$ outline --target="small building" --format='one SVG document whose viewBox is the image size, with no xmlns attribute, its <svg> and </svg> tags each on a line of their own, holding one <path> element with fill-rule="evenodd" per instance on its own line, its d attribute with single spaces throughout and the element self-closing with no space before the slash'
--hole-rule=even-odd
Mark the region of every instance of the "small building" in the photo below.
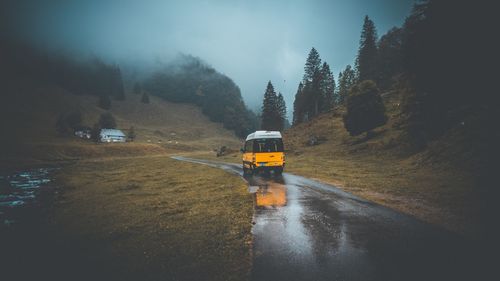
<svg viewBox="0 0 500 281">
<path fill-rule="evenodd" d="M 101 142 L 126 142 L 126 136 L 121 130 L 115 129 L 101 129 L 100 134 L 100 138 Z"/>
<path fill-rule="evenodd" d="M 84 139 L 90 139 L 91 137 L 91 128 L 83 126 L 81 126 L 74 129 L 74 135 Z"/>
</svg>

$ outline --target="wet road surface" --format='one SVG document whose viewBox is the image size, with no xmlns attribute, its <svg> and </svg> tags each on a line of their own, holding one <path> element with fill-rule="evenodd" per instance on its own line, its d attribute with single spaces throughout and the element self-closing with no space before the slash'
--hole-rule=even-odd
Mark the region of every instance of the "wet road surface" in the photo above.
<svg viewBox="0 0 500 281">
<path fill-rule="evenodd" d="M 285 173 L 281 176 L 265 175 L 244 176 L 249 185 L 249 191 L 255 194 L 255 203 L 254 226 L 252 230 L 254 242 L 253 252 L 254 258 L 251 279 L 256 280 L 486 280 L 485 271 L 481 269 L 483 257 L 470 241 L 455 234 L 347 193 L 333 186 L 317 182 L 300 176 Z M 243 176 L 241 165 L 178 157 L 173 158 L 213 166 Z"/>
</svg>

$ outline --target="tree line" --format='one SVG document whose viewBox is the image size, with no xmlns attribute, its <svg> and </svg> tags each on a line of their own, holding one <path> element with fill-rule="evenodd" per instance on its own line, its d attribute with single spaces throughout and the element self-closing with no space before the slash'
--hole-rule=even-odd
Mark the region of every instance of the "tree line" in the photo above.
<svg viewBox="0 0 500 281">
<path fill-rule="evenodd" d="M 334 77 L 327 62 L 322 62 L 318 51 L 313 47 L 309 54 L 304 68 L 305 72 L 303 78 L 298 87 L 293 106 L 293 124 L 296 125 L 302 122 L 310 120 L 319 114 L 330 110 L 332 106 L 340 101 L 340 98 L 335 90 L 336 86 Z M 263 99 L 260 128 L 263 130 L 275 130 L 282 131 L 285 127 L 287 121 L 286 116 L 286 105 L 281 93 L 276 94 L 271 81 L 269 81 Z M 344 78 L 342 86 L 346 87 Z M 346 72 L 346 79 L 349 73 Z"/>
<path fill-rule="evenodd" d="M 402 109 L 406 131 L 415 145 L 420 146 L 437 137 L 462 120 L 469 114 L 489 106 L 486 99 L 469 99 L 467 91 L 473 92 L 475 89 L 465 88 L 468 79 L 458 62 L 463 61 L 462 54 L 464 50 L 460 35 L 453 27 L 462 26 L 460 12 L 465 11 L 463 6 L 458 5 L 458 11 L 450 11 L 449 5 L 440 1 L 418 1 L 402 26 L 393 28 L 379 38 L 374 22 L 366 15 L 364 19 L 357 54 L 353 68 L 350 64 L 338 74 L 338 80 L 336 84 L 326 61 L 322 64 L 318 51 L 312 47 L 305 64 L 303 80 L 299 83 L 293 107 L 293 126 L 307 121 L 321 113 L 329 111 L 338 106 L 345 107 L 344 124 L 351 135 L 357 135 L 371 130 L 386 123 L 385 109 L 380 93 L 397 90 L 403 97 Z M 460 78 L 463 83 L 456 83 Z"/>
<path fill-rule="evenodd" d="M 377 42 L 375 25 L 366 15 L 362 31 L 358 53 L 354 68 L 349 64 L 338 75 L 338 83 L 336 83 L 328 62 L 322 62 L 318 52 L 313 46 L 305 62 L 303 79 L 299 84 L 294 101 L 293 126 L 308 121 L 322 113 L 331 111 L 336 106 L 345 106 L 347 110 L 344 119 L 344 125 L 351 135 L 356 135 L 366 132 L 370 132 L 373 128 L 382 125 L 386 122 L 385 109 L 376 84 L 377 77 Z"/>
<path fill-rule="evenodd" d="M 98 105 L 105 109 L 109 109 L 113 100 L 125 100 L 125 94 L 122 73 L 120 67 L 116 64 L 110 64 L 105 62 L 98 58 L 83 60 L 71 58 L 64 54 L 57 54 L 46 51 L 12 40 L 8 40 L 2 43 L 3 52 L 10 55 L 4 57 L 1 67 L 4 78 L 11 83 L 16 84 L 28 83 L 32 84 L 53 86 L 56 85 L 76 95 L 93 95 L 99 97 Z"/>
<path fill-rule="evenodd" d="M 319 114 L 330 110 L 334 103 L 336 103 L 338 99 L 335 92 L 336 87 L 334 77 L 327 62 L 322 63 L 318 51 L 314 48 L 312 48 L 308 56 L 304 69 L 304 74 L 303 79 L 300 83 L 297 90 L 293 107 L 293 124 L 296 125 L 302 122 L 310 120 Z"/>
<path fill-rule="evenodd" d="M 260 127 L 262 130 L 273 131 L 283 131 L 285 127 L 286 123 L 286 106 L 283 95 L 280 93 L 276 94 L 274 87 L 270 80 L 267 85 L 263 100 L 261 111 L 261 122 Z"/>
</svg>

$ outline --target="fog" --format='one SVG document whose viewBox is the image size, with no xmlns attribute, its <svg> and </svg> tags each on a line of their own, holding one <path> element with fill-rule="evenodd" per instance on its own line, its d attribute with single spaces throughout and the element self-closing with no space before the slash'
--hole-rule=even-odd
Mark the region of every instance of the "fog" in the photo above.
<svg viewBox="0 0 500 281">
<path fill-rule="evenodd" d="M 253 111 L 260 107 L 267 81 L 271 80 L 277 90 L 284 94 L 290 117 L 292 111 L 293 99 L 297 86 L 303 75 L 303 67 L 309 50 L 314 47 L 318 50 L 323 60 L 328 62 L 336 78 L 339 71 L 347 65 L 354 63 L 364 16 L 369 15 L 375 22 L 379 36 L 394 26 L 401 25 L 413 4 L 412 0 L 300 1 L 267 1 L 263 0 L 243 1 L 230 0 L 210 1 L 93 1 L 54 0 L 50 1 L 12 1 L 2 3 L 2 32 L 8 32 L 40 46 L 56 50 L 69 50 L 77 56 L 96 55 L 106 60 L 118 63 L 124 68 L 140 71 L 148 68 L 158 61 L 167 62 L 178 53 L 190 54 L 199 57 L 219 71 L 232 78 L 240 88 L 245 101 Z"/>
</svg>

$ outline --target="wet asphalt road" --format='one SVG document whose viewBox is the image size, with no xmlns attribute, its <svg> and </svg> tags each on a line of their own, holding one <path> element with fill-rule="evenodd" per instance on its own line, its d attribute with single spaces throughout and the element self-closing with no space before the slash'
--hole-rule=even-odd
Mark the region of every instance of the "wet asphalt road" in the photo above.
<svg viewBox="0 0 500 281">
<path fill-rule="evenodd" d="M 347 193 L 333 186 L 324 184 L 285 172 L 282 176 L 264 175 L 244 176 L 249 185 L 249 191 L 255 194 L 255 208 L 253 233 L 254 245 L 253 252 L 254 258 L 251 279 L 256 280 L 484 280 L 489 279 L 481 268 L 483 258 L 472 242 L 455 234 Z M 175 159 L 209 165 L 243 176 L 241 165 L 177 157 Z"/>
</svg>

